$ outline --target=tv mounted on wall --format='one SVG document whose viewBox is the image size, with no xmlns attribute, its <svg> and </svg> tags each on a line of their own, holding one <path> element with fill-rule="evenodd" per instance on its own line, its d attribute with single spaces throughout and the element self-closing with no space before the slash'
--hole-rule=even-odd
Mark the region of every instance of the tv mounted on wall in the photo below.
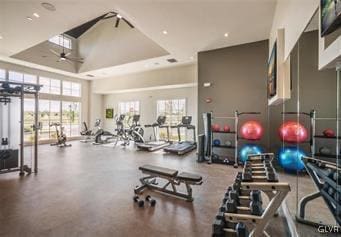
<svg viewBox="0 0 341 237">
<path fill-rule="evenodd" d="M 275 42 L 273 47 L 271 53 L 270 57 L 268 61 L 267 88 L 268 98 L 271 98 L 275 96 L 277 92 L 277 42 Z"/>
<path fill-rule="evenodd" d="M 320 15 L 321 23 L 321 37 L 325 36 L 331 33 L 341 26 L 341 0 L 320 0 L 320 11 L 321 17 Z"/>
</svg>

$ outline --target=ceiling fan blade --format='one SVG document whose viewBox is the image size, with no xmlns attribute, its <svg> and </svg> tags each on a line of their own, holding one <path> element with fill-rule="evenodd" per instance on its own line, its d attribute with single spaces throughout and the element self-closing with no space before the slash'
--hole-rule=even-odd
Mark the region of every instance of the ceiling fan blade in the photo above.
<svg viewBox="0 0 341 237">
<path fill-rule="evenodd" d="M 132 28 L 134 28 L 134 26 L 128 21 L 124 18 L 121 18 Z"/>
<path fill-rule="evenodd" d="M 105 15 L 102 19 L 106 19 L 113 18 L 117 16 L 117 13 L 115 12 L 109 12 L 109 13 Z"/>
<path fill-rule="evenodd" d="M 81 58 L 74 58 L 66 57 L 66 59 L 71 61 L 80 63 L 84 63 L 83 59 L 84 60 L 85 59 Z"/>
<path fill-rule="evenodd" d="M 115 25 L 116 29 L 118 27 L 120 20 L 120 18 L 117 18 Z"/>
<path fill-rule="evenodd" d="M 64 55 L 67 56 L 71 55 L 71 52 L 69 52 Z"/>
<path fill-rule="evenodd" d="M 59 53 L 52 49 L 49 49 L 50 52 L 59 57 L 60 57 L 60 53 Z"/>
</svg>

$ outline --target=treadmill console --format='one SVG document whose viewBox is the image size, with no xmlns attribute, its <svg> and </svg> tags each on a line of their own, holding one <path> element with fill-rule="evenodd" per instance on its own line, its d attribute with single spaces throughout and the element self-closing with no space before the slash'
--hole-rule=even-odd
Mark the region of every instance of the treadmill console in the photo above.
<svg viewBox="0 0 341 237">
<path fill-rule="evenodd" d="M 182 119 L 182 124 L 185 125 L 190 125 L 192 120 L 192 116 L 183 116 Z"/>
<path fill-rule="evenodd" d="M 166 116 L 158 116 L 157 121 L 158 125 L 162 125 L 165 124 L 166 120 Z"/>
</svg>

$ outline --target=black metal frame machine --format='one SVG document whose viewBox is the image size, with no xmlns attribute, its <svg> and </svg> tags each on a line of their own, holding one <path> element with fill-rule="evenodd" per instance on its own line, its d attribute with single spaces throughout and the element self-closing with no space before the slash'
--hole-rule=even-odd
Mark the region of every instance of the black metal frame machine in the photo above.
<svg viewBox="0 0 341 237">
<path fill-rule="evenodd" d="M 12 82 L 6 81 L 0 81 L 0 136 L 1 140 L 0 149 L 0 174 L 19 171 L 19 175 L 29 174 L 38 172 L 38 131 L 41 126 L 38 119 L 39 103 L 39 93 L 41 86 L 36 84 Z M 24 106 L 25 108 L 24 100 L 26 96 L 33 98 L 34 102 L 33 115 L 33 122 L 30 126 L 32 133 L 32 140 L 31 140 L 33 152 L 33 156 L 29 162 L 25 149 L 29 149 L 29 147 L 25 148 L 25 125 Z M 18 128 L 18 131 L 12 131 L 13 128 Z"/>
<path fill-rule="evenodd" d="M 170 127 L 173 128 L 177 128 L 178 138 L 178 142 L 172 144 L 167 147 L 164 148 L 164 151 L 167 152 L 174 153 L 178 155 L 182 155 L 187 153 L 195 149 L 196 149 L 197 145 L 196 138 L 195 126 L 191 125 L 192 117 L 193 116 L 183 116 L 180 124 L 173 126 Z M 182 141 L 181 138 L 181 128 L 184 128 L 188 130 L 193 130 L 193 141 Z"/>
<path fill-rule="evenodd" d="M 145 128 L 151 128 L 153 129 L 154 141 L 150 141 L 142 143 L 138 143 L 136 144 L 139 150 L 144 150 L 152 152 L 163 148 L 170 145 L 169 138 L 169 126 L 164 124 L 166 123 L 166 116 L 158 116 L 157 121 L 154 123 L 149 125 L 145 125 Z M 161 129 L 159 128 L 166 128 L 167 132 L 167 140 L 158 140 L 157 137 L 157 129 Z"/>
</svg>

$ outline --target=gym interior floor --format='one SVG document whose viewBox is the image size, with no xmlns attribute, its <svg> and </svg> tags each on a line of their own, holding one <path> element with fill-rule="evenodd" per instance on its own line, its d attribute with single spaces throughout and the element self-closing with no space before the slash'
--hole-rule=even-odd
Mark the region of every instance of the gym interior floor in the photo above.
<svg viewBox="0 0 341 237">
<path fill-rule="evenodd" d="M 185 156 L 166 155 L 161 152 L 150 153 L 137 151 L 133 148 L 95 146 L 74 141 L 72 148 L 59 148 L 46 145 L 40 146 L 40 155 L 39 174 L 19 178 L 17 173 L 1 175 L 0 180 L 0 236 L 96 236 L 210 236 L 212 222 L 220 204 L 227 186 L 233 182 L 237 172 L 233 167 L 214 164 L 197 164 L 195 152 Z M 193 186 L 194 203 L 155 193 L 150 193 L 157 201 L 156 207 L 139 208 L 133 201 L 133 189 L 138 183 L 141 173 L 137 168 L 144 164 L 152 164 L 195 173 L 202 175 L 204 182 L 202 186 Z M 311 204 L 307 214 L 318 220 L 328 220 L 332 223 L 332 218 L 323 202 L 319 200 Z M 296 176 L 281 174 L 281 180 L 291 182 L 292 191 L 286 200 L 293 216 L 296 209 Z M 283 217 L 273 218 L 268 228 L 269 233 L 273 236 L 288 236 L 283 227 L 285 223 Z M 309 176 L 300 178 L 299 192 L 301 196 L 315 191 Z M 316 229 L 303 225 L 297 225 L 300 236 L 319 236 Z"/>
</svg>

